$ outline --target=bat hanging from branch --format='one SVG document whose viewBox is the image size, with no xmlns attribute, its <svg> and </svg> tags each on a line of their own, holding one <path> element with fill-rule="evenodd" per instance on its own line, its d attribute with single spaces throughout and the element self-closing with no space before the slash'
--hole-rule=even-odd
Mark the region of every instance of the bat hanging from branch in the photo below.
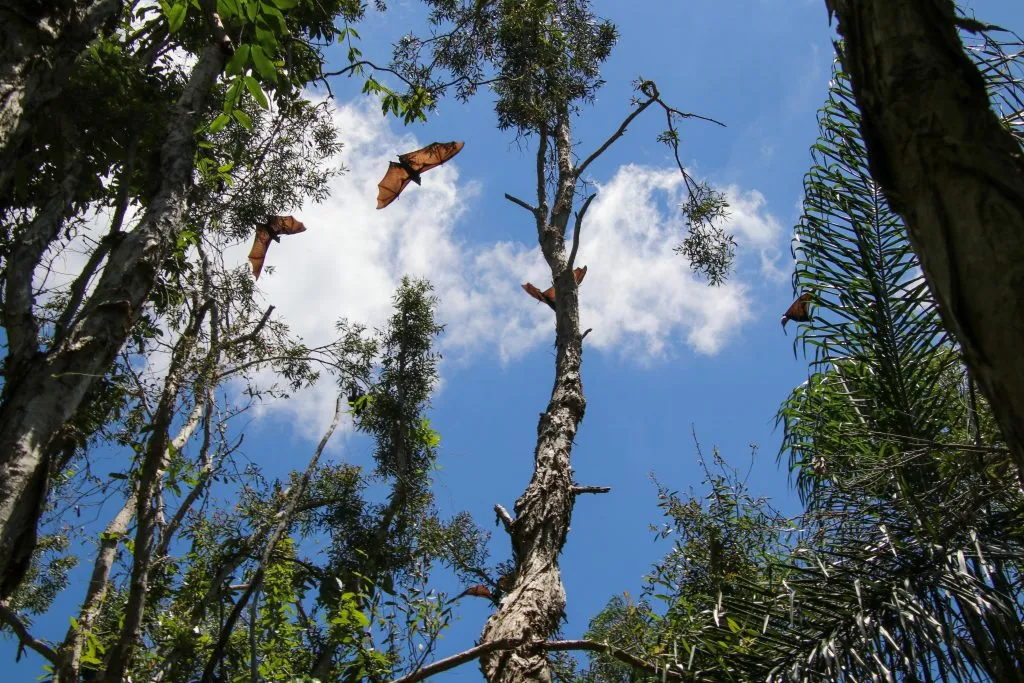
<svg viewBox="0 0 1024 683">
<path fill-rule="evenodd" d="M 495 597 L 490 589 L 484 584 L 480 584 L 471 586 L 461 593 L 453 598 L 449 599 L 447 604 L 453 603 L 466 596 L 469 596 L 485 598 L 493 600 Z"/>
<path fill-rule="evenodd" d="M 526 283 L 521 286 L 530 296 L 546 304 L 553 310 L 555 310 L 555 287 L 553 286 L 543 292 L 531 283 Z M 574 269 L 574 275 L 577 286 L 582 282 L 587 272 L 587 266 Z"/>
<path fill-rule="evenodd" d="M 253 269 L 254 280 L 258 280 L 271 241 L 280 242 L 280 235 L 289 235 L 304 232 L 306 228 L 303 223 L 291 216 L 270 216 L 267 223 L 257 227 L 254 242 L 248 257 Z"/>
<path fill-rule="evenodd" d="M 810 320 L 809 310 L 809 306 L 811 299 L 811 295 L 805 292 L 800 295 L 791 305 L 782 316 L 781 321 L 784 332 L 786 323 L 791 320 L 798 322 L 806 322 Z"/>
<path fill-rule="evenodd" d="M 397 162 L 389 162 L 389 168 L 378 187 L 377 209 L 382 209 L 397 199 L 409 182 L 421 183 L 421 174 L 448 161 L 461 151 L 465 142 L 436 142 L 416 151 L 400 155 Z"/>
</svg>

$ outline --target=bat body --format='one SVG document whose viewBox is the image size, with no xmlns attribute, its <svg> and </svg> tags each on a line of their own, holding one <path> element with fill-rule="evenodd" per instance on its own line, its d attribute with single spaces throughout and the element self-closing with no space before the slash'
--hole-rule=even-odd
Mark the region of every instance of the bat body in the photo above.
<svg viewBox="0 0 1024 683">
<path fill-rule="evenodd" d="M 252 267 L 254 279 L 258 281 L 271 241 L 280 242 L 280 236 L 300 233 L 306 230 L 304 224 L 291 216 L 270 216 L 266 224 L 257 227 L 253 245 L 248 257 Z"/>
<path fill-rule="evenodd" d="M 389 167 L 384 177 L 378 185 L 377 209 L 382 209 L 397 199 L 410 181 L 420 185 L 422 173 L 446 162 L 460 152 L 464 145 L 461 141 L 436 142 L 416 151 L 400 155 L 397 162 L 389 162 Z"/>
<path fill-rule="evenodd" d="M 791 305 L 782 316 L 781 321 L 784 331 L 787 321 L 792 320 L 798 322 L 806 322 L 810 320 L 809 309 L 809 304 L 811 300 L 811 295 L 805 292 L 800 295 Z"/>
<path fill-rule="evenodd" d="M 555 310 L 555 287 L 553 286 L 543 292 L 531 283 L 526 283 L 521 286 L 530 296 L 546 304 L 553 310 Z M 574 276 L 577 286 L 581 283 L 585 276 L 587 271 L 587 266 L 574 269 Z"/>
</svg>

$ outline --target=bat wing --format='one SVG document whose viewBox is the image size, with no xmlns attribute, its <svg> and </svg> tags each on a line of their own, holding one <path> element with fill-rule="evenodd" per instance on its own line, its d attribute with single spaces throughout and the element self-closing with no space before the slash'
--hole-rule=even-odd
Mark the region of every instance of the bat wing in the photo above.
<svg viewBox="0 0 1024 683">
<path fill-rule="evenodd" d="M 422 173 L 446 162 L 460 152 L 464 145 L 462 141 L 452 142 L 435 142 L 421 149 L 399 156 L 401 161 L 417 172 Z"/>
<path fill-rule="evenodd" d="M 300 233 L 306 231 L 304 224 L 293 217 L 294 216 L 270 216 L 267 224 L 270 230 L 279 235 L 284 234 L 290 235 Z"/>
<path fill-rule="evenodd" d="M 790 320 L 801 322 L 806 322 L 810 319 L 809 312 L 809 305 L 811 298 L 811 294 L 804 292 L 791 304 L 782 317 L 782 325 L 785 329 L 785 324 Z"/>
<path fill-rule="evenodd" d="M 583 266 L 582 268 L 576 268 L 574 271 L 574 277 L 577 285 L 579 285 L 583 280 L 587 272 L 587 266 Z"/>
<path fill-rule="evenodd" d="M 389 167 L 383 179 L 378 184 L 377 210 L 384 208 L 394 201 L 411 181 L 411 177 L 406 169 L 400 164 L 393 162 L 389 162 Z"/>
<path fill-rule="evenodd" d="M 522 288 L 532 297 L 546 304 L 554 310 L 555 308 L 555 302 L 554 297 L 555 291 L 554 286 L 545 291 L 541 291 L 531 283 L 522 284 Z"/>
<path fill-rule="evenodd" d="M 257 228 L 254 241 L 248 257 L 252 267 L 254 279 L 258 281 L 271 240 L 270 232 L 264 227 L 261 226 Z"/>
</svg>

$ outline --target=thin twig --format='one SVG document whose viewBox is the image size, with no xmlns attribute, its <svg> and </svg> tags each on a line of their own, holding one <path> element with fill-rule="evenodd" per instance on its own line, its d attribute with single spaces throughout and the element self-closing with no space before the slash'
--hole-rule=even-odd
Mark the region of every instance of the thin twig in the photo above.
<svg viewBox="0 0 1024 683">
<path fill-rule="evenodd" d="M 249 342 L 256 338 L 266 324 L 275 306 L 270 305 L 253 330 L 232 340 L 226 341 L 223 348 L 228 348 L 237 345 Z"/>
</svg>

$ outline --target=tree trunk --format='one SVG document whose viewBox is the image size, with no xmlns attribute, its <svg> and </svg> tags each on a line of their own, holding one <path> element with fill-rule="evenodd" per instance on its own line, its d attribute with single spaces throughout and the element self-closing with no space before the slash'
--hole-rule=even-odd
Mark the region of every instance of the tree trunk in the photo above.
<svg viewBox="0 0 1024 683">
<path fill-rule="evenodd" d="M 227 56 L 219 45 L 206 46 L 172 115 L 161 156 L 162 184 L 142 222 L 113 249 L 96 288 L 78 320 L 62 342 L 45 354 L 37 352 L 0 408 L 0 597 L 5 597 L 21 582 L 35 546 L 36 526 L 49 486 L 49 464 L 44 452 L 54 433 L 74 414 L 94 380 L 107 371 L 146 302 L 164 256 L 173 246 L 181 221 L 194 168 L 194 129 Z"/>
<path fill-rule="evenodd" d="M 566 597 L 557 561 L 566 540 L 574 504 L 573 482 L 570 458 L 574 437 L 586 409 L 581 380 L 582 338 L 579 327 L 578 289 L 565 250 L 564 233 L 573 202 L 576 174 L 572 164 L 572 148 L 568 112 L 563 110 L 555 135 L 558 164 L 558 181 L 555 205 L 547 222 L 547 203 L 543 195 L 543 175 L 538 180 L 538 206 L 535 213 L 541 246 L 556 285 L 556 375 L 549 405 L 540 417 L 533 478 L 515 505 L 516 520 L 505 519 L 506 529 L 510 534 L 516 563 L 515 584 L 484 628 L 480 644 L 507 639 L 529 642 L 546 639 L 556 631 L 564 612 Z M 481 657 L 481 672 L 490 683 L 534 681 L 548 683 L 552 680 L 544 653 L 526 646 L 513 650 L 496 650 Z M 538 158 L 542 161 L 546 153 L 546 131 L 542 126 Z M 538 173 L 543 173 L 543 162 L 538 160 Z"/>
<path fill-rule="evenodd" d="M 47 116 L 46 106 L 61 93 L 80 54 L 99 34 L 103 27 L 113 22 L 121 11 L 123 0 L 92 0 L 72 2 L 64 17 L 46 16 L 32 12 L 22 3 L 0 0 L 0 210 L 8 206 L 9 191 L 17 161 L 38 120 Z"/>
<path fill-rule="evenodd" d="M 57 669 L 55 679 L 56 683 L 79 683 L 82 650 L 99 614 L 107 592 L 109 575 L 116 556 L 117 547 L 127 533 L 135 510 L 135 496 L 130 494 L 122 508 L 105 529 L 101 537 L 90 582 L 80 610 L 76 625 L 69 628 L 59 652 L 61 660 Z"/>
<path fill-rule="evenodd" d="M 991 107 L 982 76 L 965 53 L 955 27 L 952 0 L 826 0 L 839 19 L 839 31 L 845 42 L 843 58 L 862 117 L 861 129 L 866 145 L 871 173 L 884 190 L 892 208 L 902 215 L 943 319 L 961 345 L 967 363 L 989 402 L 1024 479 L 1024 355 L 1019 352 L 1024 333 L 1024 154 L 1018 142 L 1002 126 Z"/>
</svg>

